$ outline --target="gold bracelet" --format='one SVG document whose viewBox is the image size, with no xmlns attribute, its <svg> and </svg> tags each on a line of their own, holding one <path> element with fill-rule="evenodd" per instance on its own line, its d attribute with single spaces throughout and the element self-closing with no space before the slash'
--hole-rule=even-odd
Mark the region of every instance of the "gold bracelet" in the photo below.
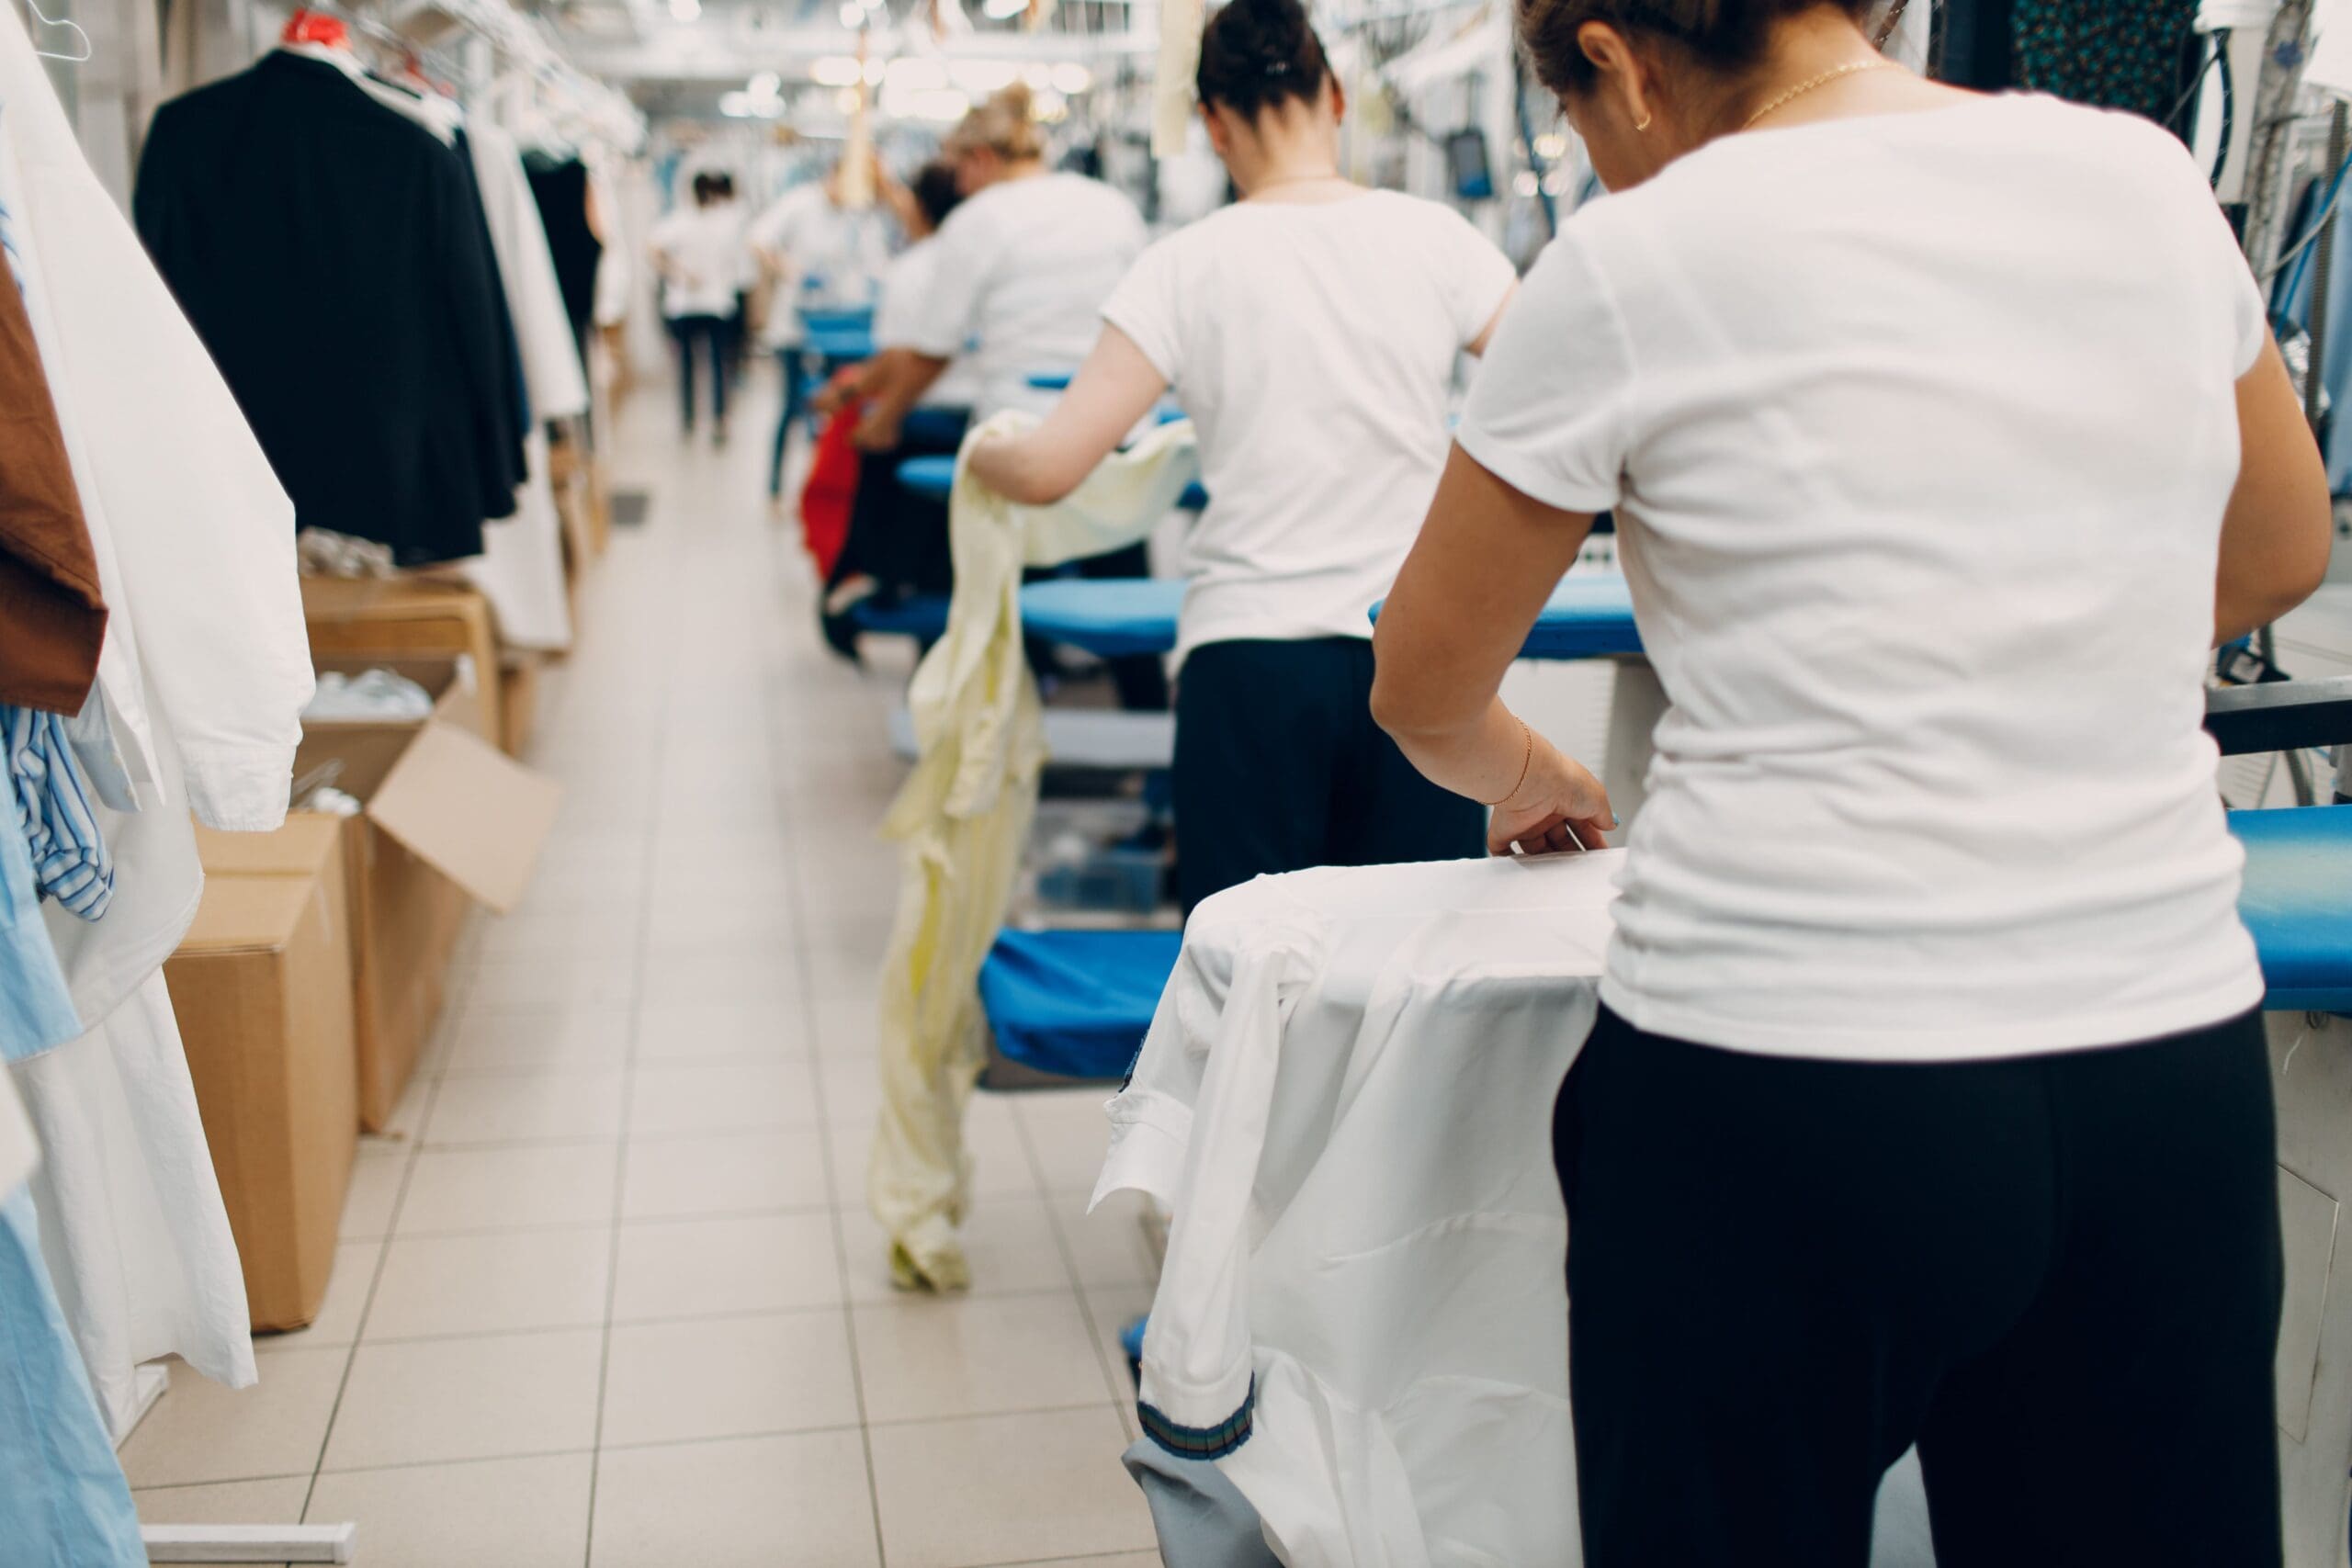
<svg viewBox="0 0 2352 1568">
<path fill-rule="evenodd" d="M 1521 770 L 1515 783 L 1503 797 L 1494 801 L 1482 803 L 1491 808 L 1503 805 L 1515 796 L 1519 790 L 1524 784 L 1532 766 L 1533 738 L 1532 728 L 1522 717 L 1521 721 L 1525 742 Z"/>
</svg>

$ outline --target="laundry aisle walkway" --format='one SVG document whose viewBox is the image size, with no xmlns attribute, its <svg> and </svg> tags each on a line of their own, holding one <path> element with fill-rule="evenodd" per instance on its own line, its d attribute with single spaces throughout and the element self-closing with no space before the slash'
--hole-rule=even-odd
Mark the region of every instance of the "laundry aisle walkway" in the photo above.
<svg viewBox="0 0 2352 1568">
<path fill-rule="evenodd" d="M 615 481 L 651 492 L 648 524 L 620 533 L 592 584 L 580 651 L 560 677 L 532 761 L 565 784 L 565 811 L 526 907 L 477 931 L 444 1030 L 391 1136 L 365 1141 L 327 1312 L 308 1332 L 264 1341 L 260 1387 L 232 1395 L 184 1371 L 124 1455 L 147 1518 L 185 1521 L 358 1520 L 361 1568 L 960 1568 L 1033 1563 L 1134 1568 L 1156 1562 L 1148 1515 L 1116 1460 L 1131 1431 L 1116 1327 L 1147 1304 L 1148 1267 L 1132 1216 L 1080 1218 L 1105 1137 L 1096 1092 L 975 1102 L 974 1293 L 946 1301 L 896 1294 L 862 1192 L 876 1096 L 870 1014 L 896 887 L 893 858 L 873 831 L 900 775 L 884 728 L 896 680 L 849 671 L 818 645 L 797 532 L 762 514 L 757 440 L 721 454 L 677 446 L 654 388 L 627 410 Z"/>
</svg>

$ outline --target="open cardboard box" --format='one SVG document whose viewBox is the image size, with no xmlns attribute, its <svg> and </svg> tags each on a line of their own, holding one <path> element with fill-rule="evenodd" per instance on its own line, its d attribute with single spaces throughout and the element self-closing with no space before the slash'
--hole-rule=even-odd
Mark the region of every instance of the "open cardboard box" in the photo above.
<svg viewBox="0 0 2352 1568">
<path fill-rule="evenodd" d="M 492 739 L 503 733 L 497 683 L 500 652 L 489 604 L 478 591 L 466 583 L 430 578 L 354 579 L 306 576 L 300 581 L 313 661 L 356 659 L 375 662 L 410 658 L 469 658 L 478 677 L 483 717 L 479 732 Z"/>
<path fill-rule="evenodd" d="M 207 1138 L 243 1267 L 253 1326 L 259 1331 L 300 1328 L 315 1319 L 329 1283 L 357 1133 L 352 948 L 341 822 L 328 817 L 299 816 L 273 834 L 214 836 L 244 840 L 238 858 L 251 870 L 232 873 L 212 868 L 196 920 L 164 969 Z"/>
<path fill-rule="evenodd" d="M 437 717 L 419 724 L 334 725 L 312 728 L 297 753 L 296 778 L 309 784 L 332 770 L 334 785 L 361 802 L 362 815 L 341 819 L 346 878 L 351 897 L 360 1124 L 371 1132 L 384 1130 L 441 1013 L 449 965 L 471 901 L 503 913 L 521 900 L 556 814 L 561 791 L 553 782 L 521 766 L 461 726 Z M 206 834 L 206 864 L 237 866 L 240 835 Z"/>
<path fill-rule="evenodd" d="M 489 728 L 489 706 L 482 694 L 483 676 L 469 655 L 413 657 L 313 654 L 313 668 L 322 674 L 332 671 L 354 677 L 382 668 L 415 682 L 434 699 L 434 717 L 455 725 L 484 739 L 493 739 Z M 342 728 L 380 721 L 305 718 L 305 729 Z"/>
</svg>

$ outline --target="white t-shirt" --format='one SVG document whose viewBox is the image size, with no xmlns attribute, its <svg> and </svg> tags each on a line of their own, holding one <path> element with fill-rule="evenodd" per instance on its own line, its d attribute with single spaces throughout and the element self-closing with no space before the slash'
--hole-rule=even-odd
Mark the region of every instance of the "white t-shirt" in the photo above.
<svg viewBox="0 0 2352 1568">
<path fill-rule="evenodd" d="M 934 277 L 941 254 L 935 236 L 914 243 L 893 259 L 884 273 L 873 327 L 876 348 L 915 347 L 915 323 L 921 306 L 934 287 Z M 917 406 L 974 409 L 981 395 L 981 383 L 969 354 L 959 354 L 921 399 Z"/>
<path fill-rule="evenodd" d="M 932 357 L 954 359 L 977 341 L 973 365 L 983 387 L 976 414 L 982 419 L 1009 409 L 1044 413 L 1058 394 L 1028 386 L 1034 373 L 1075 370 L 1099 337 L 1101 307 L 1146 246 L 1147 233 L 1141 218 L 1128 198 L 1099 181 L 1069 174 L 1048 174 L 999 183 L 961 204 L 949 215 L 935 239 L 934 285 L 915 309 L 910 345 Z"/>
<path fill-rule="evenodd" d="M 2233 389 L 2266 341 L 2262 301 L 2201 177 L 2178 142 L 2140 118 L 2014 96 L 1943 109 L 1729 136 L 1576 215 L 1532 270 L 1486 357 L 1458 436 L 1470 456 L 1528 495 L 1578 513 L 1612 507 L 1644 641 L 1669 699 L 1631 850 L 1603 999 L 1639 1028 L 1710 1045 L 1778 1055 L 1878 1060 L 1972 1059 L 2119 1043 L 2209 1025 L 2258 1004 L 2264 987 L 2235 907 L 2242 861 L 2215 791 L 2216 749 L 2200 729 L 2221 524 L 2241 457 Z"/>
<path fill-rule="evenodd" d="M 1488 325 L 1516 278 L 1509 260 L 1456 211 L 1434 203 L 1377 190 L 1328 205 L 1240 202 L 1152 244 L 1103 308 L 1102 317 L 1134 341 L 1169 382 L 1198 429 L 1208 508 L 1190 536 L 1194 571 L 1180 625 L 1180 653 L 1210 641 L 1370 636 L 1369 608 L 1388 592 L 1427 513 L 1447 453 L 1446 406 L 1459 354 Z"/>
<path fill-rule="evenodd" d="M 853 309 L 870 305 L 889 254 L 890 222 L 880 209 L 849 209 L 835 205 L 820 181 L 787 190 L 752 222 L 748 236 L 752 246 L 783 255 L 786 269 L 767 316 L 764 338 L 774 347 L 796 347 L 804 337 L 800 308 Z"/>
<path fill-rule="evenodd" d="M 662 289 L 662 310 L 669 319 L 699 315 L 732 316 L 738 309 L 738 296 L 752 278 L 741 210 L 730 201 L 706 206 L 682 205 L 655 223 L 650 234 L 650 249 L 669 261 Z"/>
</svg>

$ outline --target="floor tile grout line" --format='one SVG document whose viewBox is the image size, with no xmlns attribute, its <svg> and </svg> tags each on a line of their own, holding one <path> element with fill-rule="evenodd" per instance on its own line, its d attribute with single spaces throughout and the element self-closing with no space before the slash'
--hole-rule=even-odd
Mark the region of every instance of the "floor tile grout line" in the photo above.
<svg viewBox="0 0 2352 1568">
<path fill-rule="evenodd" d="M 595 1517 L 601 1476 L 601 1457 L 621 1268 L 629 1147 L 650 959 L 649 922 L 642 918 L 660 858 L 658 807 L 648 804 L 642 851 L 642 874 L 635 897 L 639 899 L 639 932 L 623 1055 L 619 1152 L 614 1172 L 605 1308 L 603 1315 L 583 1544 L 582 1568 L 592 1568 L 595 1549 Z M 657 785 L 672 739 L 672 705 L 665 701 L 659 705 L 651 742 L 645 750 L 645 765 Z M 662 638 L 664 694 L 677 676 L 679 667 L 676 638 Z M 673 604 L 679 595 L 682 564 L 673 554 L 665 583 Z"/>
<path fill-rule="evenodd" d="M 827 1135 L 820 1151 L 832 1203 L 831 1219 L 837 1271 L 844 1298 L 841 1314 L 851 1357 L 852 1388 L 859 1420 L 859 1438 L 865 1471 L 876 1568 L 888 1568 L 888 1557 L 854 1305 L 849 1299 L 850 1264 L 846 1229 L 842 1214 L 842 1174 L 837 1168 L 833 1137 Z M 794 931 L 793 961 L 801 987 L 802 1024 L 813 1041 L 820 1027 L 808 935 L 811 929 L 808 890 L 804 874 L 803 832 L 788 805 L 790 785 L 780 785 L 775 805 L 784 823 L 784 839 L 789 871 L 786 886 Z M 772 762 L 781 761 L 783 704 L 774 701 L 763 705 L 767 717 L 765 731 Z M 824 1074 L 811 1052 L 810 1080 L 820 1116 L 831 1126 Z M 781 584 L 773 533 L 763 533 L 762 541 L 768 566 L 762 575 L 772 590 Z"/>
</svg>

